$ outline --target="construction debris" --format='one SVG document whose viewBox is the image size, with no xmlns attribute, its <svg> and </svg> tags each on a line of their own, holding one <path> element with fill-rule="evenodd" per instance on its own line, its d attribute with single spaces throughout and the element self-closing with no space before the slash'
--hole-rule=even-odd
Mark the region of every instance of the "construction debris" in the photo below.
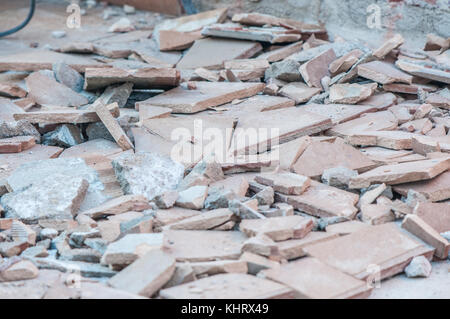
<svg viewBox="0 0 450 319">
<path fill-rule="evenodd" d="M 450 207 L 450 93 L 449 39 L 427 34 L 425 48 L 411 49 L 409 41 L 396 32 L 380 41 L 349 41 L 334 34 L 330 38 L 325 27 L 259 13 L 243 13 L 227 7 L 171 19 L 149 16 L 138 19 L 145 1 L 133 1 L 133 7 L 106 8 L 100 18 L 112 20 L 104 30 L 81 41 L 73 41 L 71 32 L 48 32 L 59 47 L 51 49 L 21 48 L 22 52 L 0 56 L 0 298 L 6 286 L 17 296 L 25 288 L 35 295 L 39 284 L 43 296 L 154 298 L 368 298 L 373 291 L 368 281 L 386 279 L 404 272 L 407 277 L 429 277 L 434 264 L 449 257 Z M 52 274 L 70 272 L 78 269 L 84 284 L 74 292 Z M 179 2 L 170 10 L 168 1 L 160 4 L 159 11 L 181 14 Z"/>
</svg>

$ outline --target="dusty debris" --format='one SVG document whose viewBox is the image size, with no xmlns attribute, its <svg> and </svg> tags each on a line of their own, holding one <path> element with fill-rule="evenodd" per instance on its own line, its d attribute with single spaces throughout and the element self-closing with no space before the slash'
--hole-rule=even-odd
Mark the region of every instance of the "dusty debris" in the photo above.
<svg viewBox="0 0 450 319">
<path fill-rule="evenodd" d="M 325 27 L 259 13 L 237 13 L 236 9 L 223 8 L 170 19 L 142 15 L 137 7 L 106 8 L 102 16 L 110 21 L 106 27 L 80 42 L 68 31 L 53 50 L 30 48 L 0 57 L 0 234 L 0 281 L 7 281 L 18 295 L 18 284 L 45 298 L 139 297 L 158 298 L 367 298 L 372 289 L 364 280 L 372 279 L 374 264 L 383 280 L 405 271 L 407 277 L 429 276 L 431 257 L 448 258 L 450 224 L 449 203 L 450 195 L 449 46 L 448 39 L 428 34 L 424 50 L 414 47 L 399 34 L 391 33 L 375 45 L 370 40 L 350 41 L 352 34 L 328 37 Z M 61 279 L 61 274 L 77 268 L 84 284 L 72 291 Z"/>
</svg>

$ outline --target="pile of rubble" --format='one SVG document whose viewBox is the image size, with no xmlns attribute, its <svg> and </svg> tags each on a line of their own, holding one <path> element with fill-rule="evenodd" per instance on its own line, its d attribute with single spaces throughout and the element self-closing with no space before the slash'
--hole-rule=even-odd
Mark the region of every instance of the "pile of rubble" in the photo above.
<svg viewBox="0 0 450 319">
<path fill-rule="evenodd" d="M 425 49 L 405 50 L 401 34 L 392 35 L 378 48 L 338 38 L 331 42 L 324 27 L 257 13 L 227 15 L 227 8 L 164 21 L 152 31 L 136 30 L 125 17 L 111 27 L 112 36 L 99 41 L 71 43 L 49 51 L 0 56 L 0 150 L 0 296 L 44 298 L 361 298 L 371 295 L 370 278 L 385 279 L 405 271 L 409 277 L 430 275 L 432 259 L 447 260 L 450 246 L 450 134 L 450 40 L 429 34 Z"/>
</svg>

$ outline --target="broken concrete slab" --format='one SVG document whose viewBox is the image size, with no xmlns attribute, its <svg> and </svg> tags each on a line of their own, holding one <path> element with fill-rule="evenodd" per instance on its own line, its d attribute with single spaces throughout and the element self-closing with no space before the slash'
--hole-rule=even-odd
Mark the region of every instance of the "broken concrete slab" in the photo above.
<svg viewBox="0 0 450 319">
<path fill-rule="evenodd" d="M 233 212 L 226 208 L 221 209 L 217 209 L 201 213 L 201 214 L 186 218 L 185 218 L 180 221 L 170 224 L 169 227 L 170 229 L 179 230 L 208 230 L 213 229 L 222 225 L 226 223 L 231 220 L 233 216 Z"/>
<path fill-rule="evenodd" d="M 304 42 L 300 41 L 299 42 L 295 42 L 282 47 L 277 49 L 271 50 L 267 52 L 261 54 L 256 58 L 260 59 L 264 59 L 271 63 L 280 61 L 295 53 L 299 52 L 302 48 L 303 43 Z"/>
<path fill-rule="evenodd" d="M 423 255 L 430 259 L 434 249 L 428 248 L 411 236 L 403 232 L 394 223 L 387 223 L 360 230 L 344 236 L 310 246 L 305 249 L 309 255 L 316 258 L 332 267 L 351 275 L 359 279 L 365 279 L 372 274 L 374 270 L 371 265 L 378 265 L 377 270 L 381 280 L 402 272 L 413 257 Z M 365 253 L 368 249 L 377 253 L 369 254 Z M 353 245 L 354 242 L 358 242 L 358 245 Z M 349 264 L 347 260 L 353 260 Z"/>
<path fill-rule="evenodd" d="M 17 218 L 28 223 L 35 222 L 40 219 L 71 219 L 76 213 L 85 197 L 89 185 L 88 181 L 81 177 L 72 177 L 62 174 L 54 174 L 42 180 L 32 184 L 28 188 L 20 189 L 2 196 L 1 203 L 6 212 L 6 216 L 12 218 Z"/>
<path fill-rule="evenodd" d="M 395 221 L 395 214 L 391 211 L 391 207 L 387 205 L 375 204 L 361 204 L 361 221 L 368 224 L 373 225 L 377 225 Z"/>
<path fill-rule="evenodd" d="M 121 187 L 125 194 L 145 195 L 150 200 L 166 191 L 175 189 L 181 180 L 184 174 L 184 167 L 180 164 L 171 160 L 170 158 L 154 153 L 138 153 L 136 154 L 123 154 L 114 159 L 111 163 Z"/>
<path fill-rule="evenodd" d="M 326 226 L 326 232 L 332 234 L 337 234 L 341 236 L 350 234 L 360 230 L 365 230 L 372 226 L 365 223 L 356 220 L 352 220 L 352 221 L 337 223 L 329 225 Z"/>
<path fill-rule="evenodd" d="M 339 235 L 335 233 L 328 233 L 324 232 L 310 231 L 304 238 L 300 239 L 292 239 L 284 241 L 279 242 L 275 243 L 279 253 L 284 259 L 289 260 L 293 260 L 302 257 L 306 256 L 305 247 L 321 242 L 329 240 L 338 237 Z"/>
<path fill-rule="evenodd" d="M 350 188 L 360 188 L 367 187 L 375 183 L 385 183 L 388 185 L 393 185 L 430 179 L 446 171 L 450 166 L 450 158 L 443 158 L 439 159 L 435 159 L 395 164 L 382 166 L 361 174 L 351 179 L 349 184 Z"/>
</svg>

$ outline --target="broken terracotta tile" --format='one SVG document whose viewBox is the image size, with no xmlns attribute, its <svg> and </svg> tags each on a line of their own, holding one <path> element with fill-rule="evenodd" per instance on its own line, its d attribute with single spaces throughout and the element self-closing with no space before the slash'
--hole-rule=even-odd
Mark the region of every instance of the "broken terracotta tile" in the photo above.
<svg viewBox="0 0 450 319">
<path fill-rule="evenodd" d="M 446 259 L 448 256 L 450 247 L 450 243 L 435 230 L 418 216 L 419 215 L 409 214 L 404 219 L 402 223 L 402 227 L 421 239 L 428 244 L 435 248 L 434 255 L 441 259 Z"/>
<path fill-rule="evenodd" d="M 242 273 L 246 274 L 248 270 L 247 266 L 247 262 L 240 260 L 220 260 L 216 261 L 200 262 L 188 263 L 193 269 L 195 276 L 204 276 L 206 275 L 211 276 L 219 274 L 228 273 Z"/>
<path fill-rule="evenodd" d="M 395 216 L 391 211 L 391 207 L 387 205 L 373 204 L 361 204 L 361 219 L 362 221 L 371 225 L 377 225 L 395 221 Z"/>
<path fill-rule="evenodd" d="M 303 238 L 310 232 L 313 226 L 312 220 L 299 216 L 287 216 L 283 217 L 276 217 L 265 219 L 247 219 L 240 222 L 240 229 L 250 237 L 255 236 L 259 234 L 263 234 L 275 241 L 281 241 L 293 238 Z"/>
<path fill-rule="evenodd" d="M 403 232 L 393 223 L 381 224 L 383 225 L 372 226 L 350 234 L 305 248 L 308 254 L 335 268 L 359 279 L 366 279 L 373 271 L 370 265 L 379 265 L 378 269 L 381 279 L 387 278 L 403 271 L 413 257 L 421 255 L 425 255 L 429 259 L 434 250 L 425 246 L 414 238 Z M 377 252 L 376 254 L 366 254 L 368 249 Z M 352 259 L 351 263 L 345 262 Z M 353 245 L 356 241 L 359 245 Z"/>
<path fill-rule="evenodd" d="M 444 158 L 442 159 L 437 159 L 427 160 L 382 166 L 361 174 L 358 176 L 351 178 L 349 186 L 352 188 L 360 188 L 367 187 L 375 183 L 385 183 L 388 185 L 394 185 L 408 182 L 412 182 L 430 179 L 446 171 L 450 166 L 450 158 Z"/>
<path fill-rule="evenodd" d="M 377 146 L 395 150 L 412 149 L 412 142 L 414 137 L 416 137 L 416 134 L 408 132 L 400 131 L 391 131 L 387 130 L 385 131 L 368 131 L 360 133 L 357 133 L 346 138 L 346 141 L 352 145 Z"/>
<path fill-rule="evenodd" d="M 287 43 L 299 41 L 302 35 L 298 32 L 293 32 L 290 30 L 283 27 L 269 27 L 265 28 L 255 27 L 246 27 L 239 24 L 230 23 L 228 24 L 216 24 L 204 27 L 202 31 L 202 35 L 215 37 L 247 40 L 274 43 Z"/>
<path fill-rule="evenodd" d="M 332 62 L 336 59 L 336 55 L 333 49 L 331 49 L 324 52 L 312 59 L 305 63 L 300 66 L 300 72 L 304 80 L 308 85 L 310 87 L 322 88 L 321 79 L 329 74 L 328 68 L 331 62 Z"/>
<path fill-rule="evenodd" d="M 268 61 L 269 62 L 277 62 L 284 59 L 289 56 L 301 50 L 303 43 L 304 42 L 300 41 L 282 47 L 278 49 L 272 50 L 261 54 L 256 58 L 260 59 L 264 59 Z"/>
<path fill-rule="evenodd" d="M 279 92 L 281 96 L 282 95 L 294 100 L 298 104 L 305 103 L 312 97 L 317 94 L 322 90 L 320 88 L 310 87 L 301 82 L 292 82 L 283 87 Z"/>
<path fill-rule="evenodd" d="M 365 223 L 356 220 L 352 220 L 352 221 L 337 223 L 329 225 L 326 226 L 326 232 L 332 234 L 346 235 L 362 230 L 364 230 L 371 226 Z"/>
<path fill-rule="evenodd" d="M 300 239 L 292 239 L 284 241 L 279 242 L 275 243 L 278 248 L 280 255 L 287 260 L 291 260 L 306 256 L 305 247 L 312 245 L 335 238 L 339 236 L 337 233 L 328 233 L 324 232 L 310 231 L 304 238 Z"/>
<path fill-rule="evenodd" d="M 35 138 L 34 136 L 17 136 L 10 138 L 0 139 L 0 153 L 19 153 L 21 152 L 29 149 L 36 145 Z"/>
<path fill-rule="evenodd" d="M 333 124 L 338 124 L 343 123 L 347 121 L 355 119 L 366 113 L 371 113 L 377 111 L 376 107 L 370 106 L 357 105 L 335 104 L 319 104 L 311 103 L 302 106 L 302 109 L 310 112 L 315 113 L 329 117 L 332 120 Z"/>
<path fill-rule="evenodd" d="M 24 98 L 27 94 L 27 91 L 26 91 L 19 86 L 15 84 L 9 83 L 0 83 L 0 96 L 5 96 L 11 98 L 16 97 L 20 98 Z"/>
<path fill-rule="evenodd" d="M 412 75 L 444 83 L 450 84 L 450 76 L 448 70 L 443 69 L 439 69 L 439 65 L 435 69 L 435 64 L 421 61 L 420 62 L 407 59 L 401 59 L 396 61 L 395 65 L 400 69 Z"/>
<path fill-rule="evenodd" d="M 293 292 L 291 288 L 268 280 L 245 274 L 221 274 L 204 278 L 199 280 L 170 288 L 164 289 L 160 291 L 160 297 L 167 299 L 191 298 L 202 299 L 227 299 L 232 298 L 257 299 L 293 298 Z M 251 289 L 247 289 L 243 290 L 242 287 L 254 287 Z"/>
<path fill-rule="evenodd" d="M 424 195 L 429 201 L 434 202 L 445 200 L 450 198 L 450 172 L 445 172 L 429 180 L 414 182 L 396 185 L 392 188 L 397 192 L 402 195 L 406 196 L 409 190 L 411 189 Z"/>
<path fill-rule="evenodd" d="M 161 94 L 139 103 L 139 107 L 145 104 L 168 107 L 172 109 L 172 112 L 179 113 L 194 113 L 216 106 L 230 102 L 234 100 L 254 95 L 263 90 L 265 84 L 253 83 L 224 83 L 202 82 L 194 82 L 196 89 L 186 89 L 181 86 Z"/>
<path fill-rule="evenodd" d="M 99 62 L 88 56 L 80 55 L 65 54 L 46 50 L 36 51 L 32 51 L 3 56 L 0 59 L 0 71 L 37 71 L 46 69 L 51 70 L 54 63 L 65 63 L 78 72 L 84 72 L 87 67 L 109 67 L 109 66 Z"/>
<path fill-rule="evenodd" d="M 202 231 L 180 230 L 165 230 L 164 237 L 165 247 L 170 254 L 175 257 L 178 262 L 189 261 L 194 262 L 218 260 L 237 259 L 239 258 L 242 245 L 247 238 L 244 234 L 238 231 Z"/>
<path fill-rule="evenodd" d="M 71 108 L 66 108 L 62 109 L 58 109 L 46 111 L 42 111 L 22 113 L 18 113 L 14 114 L 14 119 L 18 121 L 21 120 L 26 120 L 31 123 L 46 124 L 73 123 L 73 124 L 90 123 L 99 121 L 99 118 L 96 112 L 92 110 L 75 110 Z M 110 105 L 115 108 L 108 110 L 113 113 L 111 114 L 115 117 L 119 115 L 119 110 L 117 104 L 112 104 Z"/>
<path fill-rule="evenodd" d="M 133 144 L 125 133 L 122 128 L 111 114 L 109 109 L 113 108 L 110 106 L 108 107 L 101 103 L 97 103 L 95 107 L 95 111 L 97 115 L 110 133 L 118 145 L 125 151 L 134 148 Z"/>
<path fill-rule="evenodd" d="M 331 135 L 342 137 L 350 136 L 361 133 L 365 131 L 376 131 L 393 130 L 397 128 L 398 120 L 391 112 L 387 111 L 382 111 L 380 112 L 364 114 L 359 118 L 352 120 L 336 125 L 327 132 Z"/>
<path fill-rule="evenodd" d="M 414 209 L 414 214 L 418 216 L 435 230 L 439 233 L 444 233 L 450 230 L 450 205 L 447 203 L 433 203 L 419 202 Z"/>
<path fill-rule="evenodd" d="M 247 265 L 247 270 L 249 274 L 255 275 L 261 271 L 262 270 L 269 268 L 275 268 L 280 266 L 281 265 L 277 262 L 256 254 L 248 252 L 245 252 L 241 255 L 240 260 L 245 262 Z"/>
<path fill-rule="evenodd" d="M 279 192 L 283 194 L 290 195 L 300 195 L 309 187 L 311 182 L 309 178 L 304 176 L 288 172 L 284 173 L 273 173 L 258 175 L 254 179 L 259 183 L 272 187 L 274 191 Z"/>
<path fill-rule="evenodd" d="M 447 50 L 450 46 L 450 39 L 446 39 L 437 35 L 433 34 L 427 34 L 427 40 L 425 46 L 424 51 L 443 50 Z"/>
<path fill-rule="evenodd" d="M 358 202 L 359 196 L 356 194 L 323 184 L 312 180 L 311 185 L 302 195 L 285 195 L 277 193 L 274 195 L 277 201 L 285 202 L 291 205 L 296 209 L 304 212 L 310 215 L 318 217 L 323 217 L 342 216 L 353 219 L 357 212 L 356 203 Z M 334 203 L 333 206 L 329 206 L 330 201 Z M 251 187 L 256 186 L 252 182 Z"/>
<path fill-rule="evenodd" d="M 377 87 L 377 83 L 365 84 L 361 85 L 356 83 L 352 84 L 335 84 L 330 87 L 330 94 L 329 98 L 331 103 L 348 104 L 356 104 L 361 101 L 366 99 L 373 94 Z"/>
<path fill-rule="evenodd" d="M 195 69 L 201 67 L 208 69 L 221 69 L 224 61 L 239 59 L 250 58 L 262 50 L 262 45 L 256 42 L 227 39 L 207 38 L 205 39 L 196 40 L 193 45 L 183 57 L 177 65 L 177 69 Z"/>
<path fill-rule="evenodd" d="M 392 65 L 386 62 L 377 61 L 373 61 L 368 63 L 362 64 L 357 67 L 359 76 L 369 79 L 382 84 L 387 84 L 397 82 L 409 84 L 413 83 L 412 82 L 412 76 L 396 68 Z"/>
<path fill-rule="evenodd" d="M 329 66 L 329 71 L 334 75 L 344 72 L 347 72 L 359 59 L 363 54 L 362 50 L 357 49 L 353 50 L 332 62 Z"/>
<path fill-rule="evenodd" d="M 26 78 L 26 84 L 28 89 L 29 95 L 36 103 L 41 104 L 55 105 L 64 107 L 65 106 L 79 106 L 87 104 L 88 102 L 87 98 L 64 85 L 44 74 L 39 72 L 35 72 Z"/>
<path fill-rule="evenodd" d="M 86 215 L 94 219 L 97 219 L 103 216 L 114 215 L 120 214 L 129 211 L 140 211 L 145 210 L 150 208 L 150 206 L 147 199 L 141 195 L 123 195 L 123 196 L 112 199 L 103 204 L 99 206 L 86 211 L 81 212 L 80 214 Z"/>
<path fill-rule="evenodd" d="M 310 135 L 325 130 L 331 126 L 331 120 L 323 116 L 305 111 L 300 108 L 293 107 L 285 108 L 248 115 L 240 117 L 237 125 L 235 129 L 231 143 L 230 152 L 233 154 L 256 154 L 255 150 L 261 153 L 268 149 L 269 144 L 277 144 L 285 142 L 301 136 Z M 258 128 L 264 128 L 271 131 L 266 134 L 261 136 L 254 134 Z M 298 120 L 293 122 L 289 120 L 296 117 Z"/>
<path fill-rule="evenodd" d="M 374 50 L 373 54 L 376 58 L 380 59 L 384 59 L 391 51 L 397 48 L 403 44 L 404 40 L 401 34 L 395 34 L 395 35 L 383 43 L 380 47 L 375 50 Z"/>
<path fill-rule="evenodd" d="M 292 166 L 293 171 L 298 174 L 313 177 L 320 177 L 326 169 L 335 167 L 342 166 L 362 172 L 371 169 L 377 165 L 358 150 L 349 145 L 345 144 L 342 139 L 338 139 L 332 143 L 326 143 L 314 141 L 308 146 L 298 159 L 296 163 Z"/>
<path fill-rule="evenodd" d="M 127 82 L 133 83 L 135 88 L 170 88 L 178 85 L 180 77 L 179 71 L 171 68 L 145 68 L 128 70 L 116 68 L 87 68 L 85 74 L 85 81 L 84 88 L 87 90 L 93 90 L 109 86 L 113 84 Z"/>
<path fill-rule="evenodd" d="M 169 281 L 175 269 L 175 259 L 161 250 L 157 249 L 149 252 L 135 261 L 130 265 L 110 279 L 108 282 L 112 287 L 124 290 L 136 294 L 147 297 L 151 297 L 153 295 Z"/>
<path fill-rule="evenodd" d="M 270 279 L 283 284 L 295 290 L 296 298 L 321 299 L 364 298 L 370 295 L 371 291 L 370 287 L 365 281 L 357 279 L 326 264 L 318 259 L 309 257 L 282 265 L 278 268 L 263 270 L 258 276 L 264 278 Z"/>
</svg>

